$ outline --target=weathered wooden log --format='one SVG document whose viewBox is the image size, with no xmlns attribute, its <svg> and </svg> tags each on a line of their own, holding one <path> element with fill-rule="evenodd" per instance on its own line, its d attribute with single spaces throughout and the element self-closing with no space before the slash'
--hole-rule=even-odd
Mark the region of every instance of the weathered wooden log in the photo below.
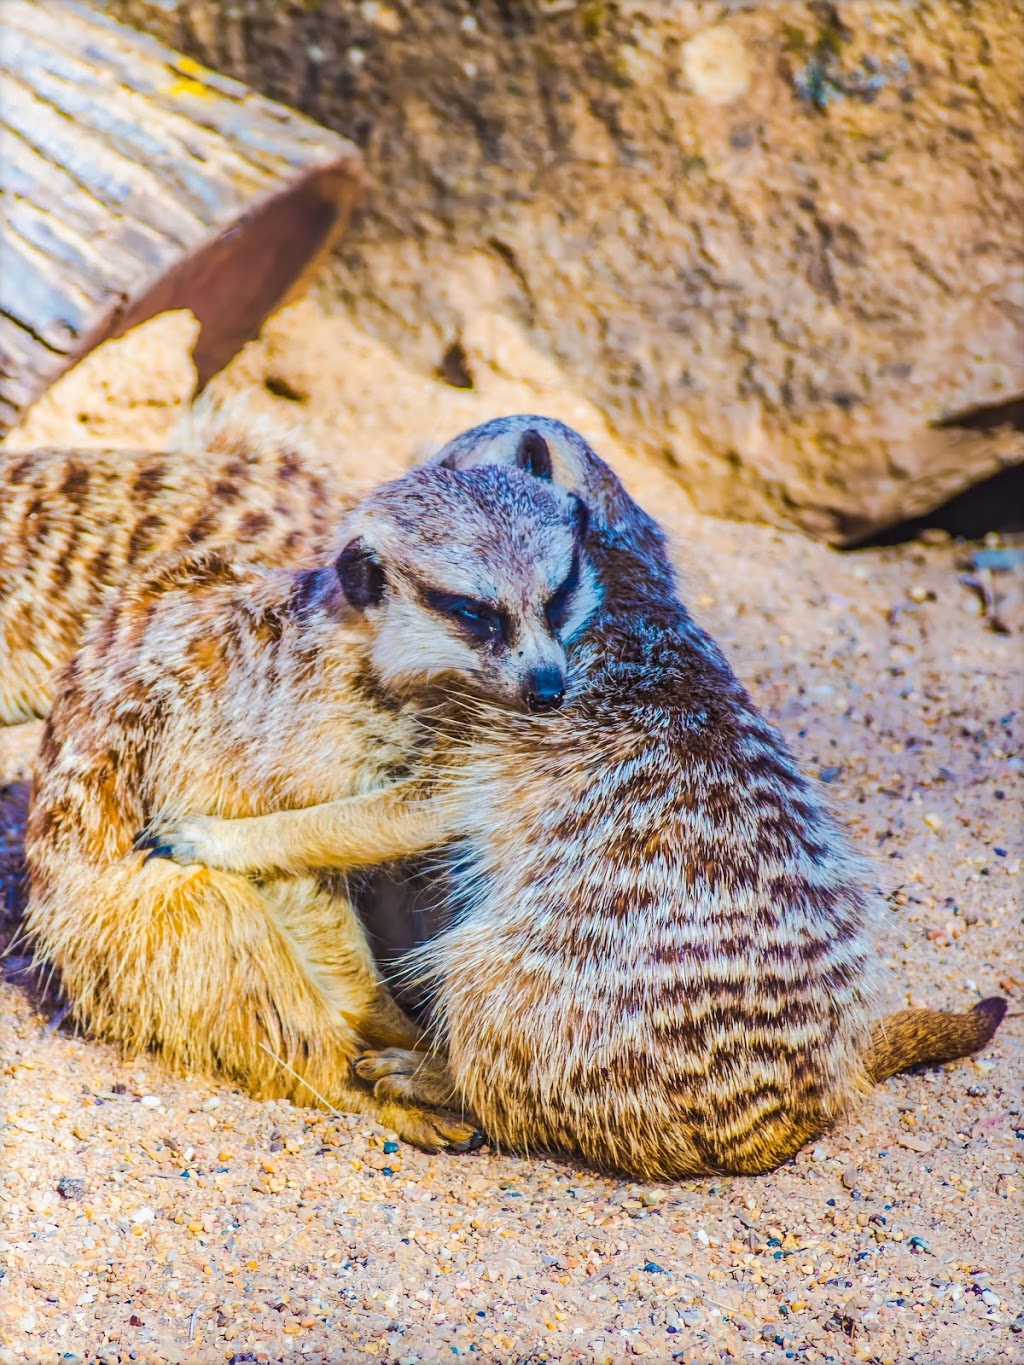
<svg viewBox="0 0 1024 1365">
<path fill-rule="evenodd" d="M 201 386 L 258 330 L 265 317 L 298 289 L 311 265 L 342 233 L 362 185 L 361 154 L 348 140 L 73 0 L 5 0 L 0 58 L 0 192 L 3 204 L 3 234 L 0 246 L 0 436 L 62 374 L 96 346 L 166 309 L 189 308 L 202 325 L 194 356 Z"/>
</svg>

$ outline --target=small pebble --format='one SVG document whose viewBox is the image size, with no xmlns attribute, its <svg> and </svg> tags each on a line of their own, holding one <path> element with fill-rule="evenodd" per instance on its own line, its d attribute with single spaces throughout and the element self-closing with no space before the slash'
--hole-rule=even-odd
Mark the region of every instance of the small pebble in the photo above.
<svg viewBox="0 0 1024 1365">
<path fill-rule="evenodd" d="M 66 1176 L 59 1180 L 56 1188 L 59 1195 L 66 1200 L 80 1200 L 84 1198 L 86 1193 L 86 1183 L 82 1177 Z"/>
</svg>

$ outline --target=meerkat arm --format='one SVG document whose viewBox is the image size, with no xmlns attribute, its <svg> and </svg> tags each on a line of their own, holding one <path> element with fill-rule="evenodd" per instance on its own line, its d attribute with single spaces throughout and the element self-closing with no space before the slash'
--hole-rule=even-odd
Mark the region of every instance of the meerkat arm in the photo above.
<svg viewBox="0 0 1024 1365">
<path fill-rule="evenodd" d="M 305 808 L 249 818 L 225 819 L 210 816 L 158 817 L 137 837 L 135 847 L 183 865 L 199 863 L 212 868 L 239 873 L 296 872 L 318 869 L 346 870 L 383 863 L 438 847 L 453 835 L 450 810 L 442 798 L 425 799 L 421 782 L 398 782 L 380 791 Z"/>
</svg>

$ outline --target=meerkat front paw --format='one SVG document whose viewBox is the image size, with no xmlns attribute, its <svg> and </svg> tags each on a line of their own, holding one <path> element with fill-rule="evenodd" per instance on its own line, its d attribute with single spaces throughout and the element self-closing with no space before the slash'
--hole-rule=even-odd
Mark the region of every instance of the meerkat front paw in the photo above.
<svg viewBox="0 0 1024 1365">
<path fill-rule="evenodd" d="M 133 846 L 137 851 L 147 851 L 146 863 L 153 859 L 166 859 L 180 865 L 198 864 L 227 871 L 235 870 L 221 833 L 225 822 L 215 817 L 192 816 L 179 819 L 157 816 L 136 836 Z"/>
</svg>

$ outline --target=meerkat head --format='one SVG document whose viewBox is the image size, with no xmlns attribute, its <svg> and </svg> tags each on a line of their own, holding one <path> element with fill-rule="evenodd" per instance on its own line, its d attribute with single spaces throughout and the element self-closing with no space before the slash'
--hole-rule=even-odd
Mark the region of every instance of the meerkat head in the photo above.
<svg viewBox="0 0 1024 1365">
<path fill-rule="evenodd" d="M 647 594 L 676 594 L 675 578 L 665 534 L 655 520 L 633 501 L 612 469 L 602 460 L 578 432 L 558 420 L 525 414 L 494 419 L 457 435 L 433 457 L 435 463 L 454 470 L 467 470 L 489 465 L 517 469 L 542 482 L 548 482 L 583 499 L 590 514 L 590 535 L 586 544 L 606 592 L 626 587 L 631 595 L 641 586 Z"/>
<path fill-rule="evenodd" d="M 448 442 L 433 458 L 433 462 L 452 469 L 468 469 L 486 465 L 497 465 L 514 468 L 576 494 L 593 507 L 603 487 L 613 476 L 581 435 L 572 428 L 557 420 L 533 415 L 517 415 L 492 420 L 465 431 Z"/>
<path fill-rule="evenodd" d="M 597 581 L 583 548 L 588 512 L 578 497 L 516 470 L 493 465 L 463 472 L 436 464 L 423 467 L 373 492 L 347 519 L 335 568 L 349 606 L 363 613 L 371 628 L 370 663 L 382 684 L 399 693 L 446 686 L 471 692 L 508 707 L 541 712 L 559 707 L 567 687 L 566 643 L 586 623 L 598 601 Z"/>
</svg>

